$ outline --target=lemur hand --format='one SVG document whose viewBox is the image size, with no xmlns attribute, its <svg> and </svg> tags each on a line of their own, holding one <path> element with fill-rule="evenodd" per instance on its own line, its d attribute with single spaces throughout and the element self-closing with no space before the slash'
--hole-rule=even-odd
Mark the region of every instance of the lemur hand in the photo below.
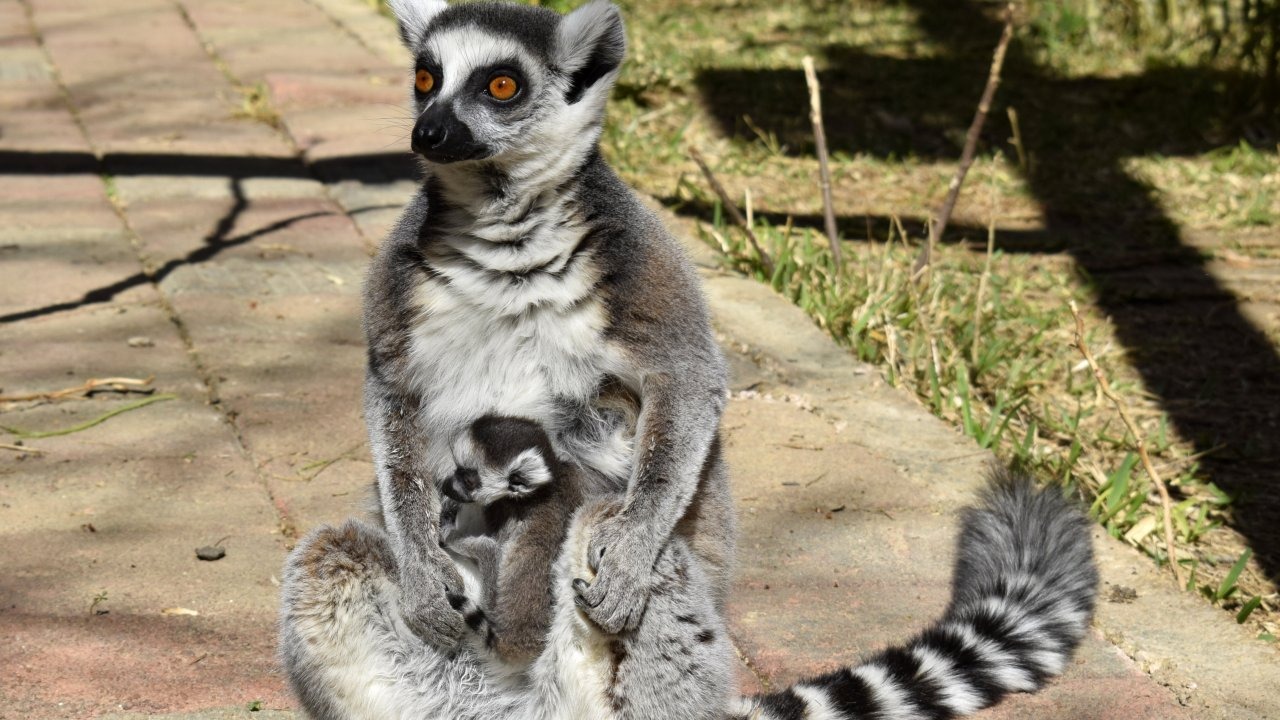
<svg viewBox="0 0 1280 720">
<path fill-rule="evenodd" d="M 428 644 L 445 653 L 451 652 L 459 645 L 467 627 L 462 614 L 452 606 L 447 597 L 448 593 L 460 593 L 464 585 L 452 560 L 443 550 L 434 549 L 429 552 L 423 567 L 401 567 L 401 603 L 403 617 L 408 627 Z"/>
<path fill-rule="evenodd" d="M 613 634 L 636 629 L 640 623 L 649 597 L 653 565 L 662 543 L 626 520 L 625 516 L 613 515 L 599 521 L 589 529 L 588 564 L 597 573 L 592 584 L 583 579 L 575 579 L 573 584 L 579 608 L 605 633 Z"/>
</svg>

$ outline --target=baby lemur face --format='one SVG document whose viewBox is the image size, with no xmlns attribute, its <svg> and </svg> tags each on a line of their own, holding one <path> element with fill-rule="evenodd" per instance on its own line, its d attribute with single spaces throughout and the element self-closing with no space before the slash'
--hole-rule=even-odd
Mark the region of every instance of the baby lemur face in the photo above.
<svg viewBox="0 0 1280 720">
<path fill-rule="evenodd" d="M 502 3 L 470 3 L 448 6 L 438 0 L 393 0 L 391 6 L 400 22 L 402 36 L 415 55 L 414 100 L 418 116 L 412 135 L 412 149 L 433 164 L 444 165 L 481 160 L 515 164 L 532 157 L 590 150 L 600 131 L 605 101 L 626 48 L 621 17 L 609 3 L 591 3 L 564 17 L 546 8 Z"/>
<path fill-rule="evenodd" d="M 552 481 L 555 458 L 548 436 L 540 424 L 523 418 L 485 416 L 476 421 L 465 434 L 454 443 L 453 450 L 457 471 L 445 481 L 441 489 L 444 494 L 460 503 L 478 503 L 485 506 L 501 500 L 525 498 Z"/>
</svg>

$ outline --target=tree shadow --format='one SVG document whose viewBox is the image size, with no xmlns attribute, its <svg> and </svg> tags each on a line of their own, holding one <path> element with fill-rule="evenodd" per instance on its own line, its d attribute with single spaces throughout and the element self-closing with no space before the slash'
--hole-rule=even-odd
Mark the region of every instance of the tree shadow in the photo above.
<svg viewBox="0 0 1280 720">
<path fill-rule="evenodd" d="M 207 261 L 228 249 L 242 245 L 305 220 L 334 214 L 330 212 L 314 212 L 299 214 L 274 222 L 250 232 L 232 236 L 230 232 L 248 205 L 240 178 L 233 177 L 228 180 L 234 201 L 231 207 L 217 222 L 213 231 L 204 238 L 204 244 L 180 258 L 170 259 L 151 272 L 141 271 L 104 286 L 86 292 L 78 299 L 0 315 L 0 324 L 6 324 L 71 310 L 90 305 L 108 302 L 129 289 L 151 283 L 159 283 L 178 268 Z"/>
<path fill-rule="evenodd" d="M 1203 253 L 1185 242 L 1179 227 L 1162 209 L 1151 187 L 1128 172 L 1124 161 L 1136 156 L 1201 154 L 1249 138 L 1252 131 L 1229 111 L 1240 76 L 1225 71 L 1190 67 L 1158 67 L 1133 76 L 1064 78 L 1039 65 L 1016 39 L 1008 51 L 1003 82 L 983 137 L 986 147 L 1004 147 L 1012 132 L 1004 108 L 1016 107 L 1029 160 L 1024 175 L 1045 216 L 1045 232 L 996 237 L 1005 252 L 1069 251 L 1093 283 L 1098 307 L 1111 319 L 1131 361 L 1183 437 L 1207 454 L 1200 463 L 1206 477 L 1236 498 L 1232 524 L 1246 538 L 1271 580 L 1280 582 L 1280 357 L 1268 336 L 1245 317 L 1237 297 L 1208 271 Z M 825 118 L 832 150 L 884 158 L 956 159 L 985 78 L 1001 25 L 984 4 L 970 0 L 902 0 L 916 9 L 922 31 L 946 50 L 941 58 L 903 59 L 871 55 L 849 46 L 827 47 L 830 69 L 822 72 Z M 756 135 L 743 116 L 798 155 L 813 153 L 806 96 L 800 71 L 712 69 L 697 77 L 706 105 L 725 134 L 751 140 Z M 855 218 L 845 218 L 846 238 L 864 238 Z M 972 229 L 957 227 L 947 233 L 950 241 Z"/>
</svg>

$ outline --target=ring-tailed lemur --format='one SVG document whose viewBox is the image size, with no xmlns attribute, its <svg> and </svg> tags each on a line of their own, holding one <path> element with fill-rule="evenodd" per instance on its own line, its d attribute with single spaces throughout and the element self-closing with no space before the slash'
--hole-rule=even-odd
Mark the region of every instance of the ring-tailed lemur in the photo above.
<svg viewBox="0 0 1280 720">
<path fill-rule="evenodd" d="M 552 573 L 574 512 L 595 489 L 578 467 L 558 458 L 544 429 L 530 420 L 489 415 L 478 419 L 454 445 L 455 474 L 443 486 L 444 494 L 461 504 L 474 504 L 483 508 L 483 534 L 454 539 L 444 532 L 450 548 L 475 562 L 484 592 L 482 604 L 490 630 L 485 634 L 493 650 L 504 663 L 529 664 L 544 649 L 551 622 L 553 598 Z M 476 616 L 463 613 L 470 627 Z"/>
<path fill-rule="evenodd" d="M 477 628 L 476 640 L 451 657 L 425 644 L 401 623 L 395 559 L 385 533 L 355 521 L 314 531 L 293 552 L 285 570 L 281 657 L 303 706 L 316 720 L 397 719 L 447 717 L 462 720 L 715 720 L 942 720 L 968 714 L 997 703 L 1007 693 L 1035 690 L 1062 671 L 1087 629 L 1096 598 L 1097 575 L 1093 564 L 1089 522 L 1054 490 L 1036 491 L 1026 479 L 999 473 L 985 493 L 981 506 L 964 514 L 949 605 L 940 620 L 905 644 L 884 650 L 856 664 L 772 694 L 735 700 L 730 696 L 733 661 L 724 622 L 711 597 L 711 582 L 681 539 L 675 537 L 659 555 L 649 604 L 637 630 L 614 635 L 602 631 L 579 611 L 573 580 L 589 573 L 589 532 L 619 506 L 605 497 L 590 501 L 575 514 L 553 572 L 551 620 L 545 648 L 527 672 L 517 673 L 490 659 L 481 615 L 468 611 Z M 467 571 L 467 597 L 485 598 L 484 580 Z"/>
<path fill-rule="evenodd" d="M 592 620 L 615 632 L 638 624 L 655 560 L 673 533 L 684 536 L 711 576 L 718 602 L 723 602 L 730 580 L 736 526 L 717 434 L 728 387 L 726 366 L 713 336 L 695 272 L 677 242 L 603 161 L 597 148 L 607 100 L 626 48 L 622 19 L 614 5 L 598 0 L 563 16 L 544 8 L 495 3 L 447 5 L 439 0 L 391 0 L 405 43 L 415 60 L 413 150 L 422 157 L 427 178 L 378 252 L 365 282 L 364 325 L 369 348 L 364 399 L 384 524 L 400 567 L 405 619 L 421 637 L 441 648 L 452 647 L 466 627 L 445 597 L 460 581 L 438 544 L 439 483 L 454 472 L 449 446 L 478 416 L 491 412 L 532 418 L 546 425 L 564 455 L 627 488 L 624 507 L 590 532 L 595 582 L 579 588 Z"/>
</svg>

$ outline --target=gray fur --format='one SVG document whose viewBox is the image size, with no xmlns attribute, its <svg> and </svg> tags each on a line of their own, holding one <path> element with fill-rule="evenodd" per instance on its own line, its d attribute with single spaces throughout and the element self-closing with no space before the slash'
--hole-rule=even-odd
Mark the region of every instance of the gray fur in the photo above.
<svg viewBox="0 0 1280 720">
<path fill-rule="evenodd" d="M 445 649 L 455 646 L 466 627 L 446 599 L 461 586 L 439 546 L 440 483 L 454 473 L 449 447 L 479 415 L 491 413 L 529 417 L 548 427 L 558 452 L 626 492 L 623 510 L 591 532 L 598 577 L 582 593 L 592 619 L 611 632 L 637 626 L 655 561 L 673 532 L 679 532 L 704 564 L 720 604 L 727 592 L 735 539 L 734 517 L 717 437 L 728 379 L 693 268 L 672 236 L 603 162 L 596 147 L 608 95 L 625 45 L 619 11 L 607 2 L 590 3 L 563 18 L 542 8 L 475 2 L 442 8 L 432 0 L 403 0 L 395 4 L 415 63 L 438 74 L 437 90 L 415 96 L 420 123 L 447 122 L 466 147 L 449 151 L 474 159 L 425 163 L 428 177 L 375 258 L 365 282 L 365 331 L 369 349 L 365 403 L 384 522 L 399 565 L 406 622 L 427 641 Z M 520 76 L 521 94 L 505 105 L 486 98 L 482 82 L 491 67 Z"/>
<path fill-rule="evenodd" d="M 584 477 L 581 469 L 556 457 L 542 428 L 529 420 L 489 417 L 479 419 L 465 443 L 455 453 L 456 462 L 477 476 L 480 487 L 474 489 L 476 501 L 483 504 L 487 535 L 466 537 L 449 541 L 449 548 L 474 562 L 485 592 L 479 605 L 486 612 L 488 627 L 483 634 L 500 660 L 513 665 L 528 665 L 543 651 L 552 620 L 553 588 L 552 569 L 566 537 L 571 518 L 595 486 Z M 523 486 L 511 487 L 512 473 L 522 471 Z M 529 473 L 526 468 L 534 462 L 548 473 Z"/>
<path fill-rule="evenodd" d="M 422 642 L 397 620 L 394 557 L 382 532 L 358 523 L 316 531 L 295 549 L 285 570 L 281 656 L 307 712 L 321 719 L 456 717 L 465 720 L 578 720 L 720 718 L 763 720 L 945 719 L 966 715 L 996 703 L 1007 693 L 1034 691 L 1063 670 L 1086 631 L 1097 595 L 1088 520 L 1055 490 L 1036 491 L 1026 479 L 999 472 L 979 507 L 964 515 L 950 605 L 940 620 L 905 644 L 877 653 L 857 664 L 765 696 L 731 699 L 733 660 L 724 622 L 713 598 L 712 583 L 682 539 L 676 538 L 659 554 L 647 609 L 637 630 L 611 636 L 579 612 L 572 582 L 591 573 L 587 559 L 591 529 L 620 508 L 616 500 L 592 499 L 569 520 L 569 533 L 552 572 L 552 619 L 544 650 L 527 669 L 515 669 L 491 656 L 486 628 L 480 622 L 458 655 L 449 656 Z M 480 539 L 491 548 L 480 577 L 462 560 L 468 598 L 483 598 L 498 576 L 501 550 L 491 538 Z"/>
<path fill-rule="evenodd" d="M 552 616 L 545 648 L 533 663 L 519 670 L 491 655 L 488 629 L 479 617 L 459 651 L 448 655 L 423 642 L 399 620 L 397 572 L 388 537 L 380 529 L 355 521 L 314 531 L 292 552 L 286 566 L 281 617 L 281 658 L 304 711 L 317 720 L 419 720 L 424 717 L 463 720 L 650 720 L 660 718 L 720 719 L 733 698 L 733 652 L 706 576 L 682 540 L 676 538 L 663 549 L 654 567 L 650 602 L 638 629 L 616 637 L 605 634 L 578 611 L 571 580 L 591 573 L 586 561 L 590 529 L 620 509 L 617 500 L 601 498 L 589 502 L 568 518 L 569 536 L 554 566 Z M 467 579 L 467 597 L 454 603 L 470 619 L 478 608 L 466 599 L 485 596 L 484 578 L 472 575 L 470 559 L 459 556 L 459 568 Z M 468 549 L 492 570 L 496 563 L 482 548 L 497 548 L 493 539 L 479 536 Z"/>
</svg>

